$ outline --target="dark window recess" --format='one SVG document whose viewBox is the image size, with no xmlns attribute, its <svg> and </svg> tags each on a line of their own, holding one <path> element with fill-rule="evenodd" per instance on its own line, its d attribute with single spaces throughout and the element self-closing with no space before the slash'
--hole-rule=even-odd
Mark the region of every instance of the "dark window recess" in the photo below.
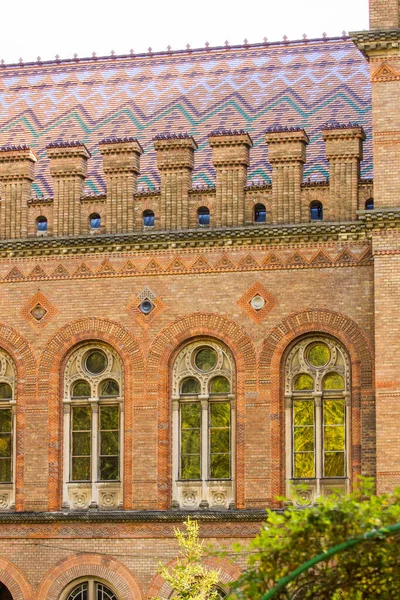
<svg viewBox="0 0 400 600">
<path fill-rule="evenodd" d="M 100 215 L 96 214 L 92 214 L 89 219 L 90 219 L 90 228 L 93 229 L 100 229 L 101 223 L 101 219 Z"/>
<path fill-rule="evenodd" d="M 264 205 L 262 204 L 256 204 L 254 210 L 254 221 L 257 223 L 265 223 L 266 221 L 266 209 Z"/>
<path fill-rule="evenodd" d="M 319 201 L 313 201 L 310 205 L 310 220 L 323 220 L 323 206 L 321 202 Z"/>
<path fill-rule="evenodd" d="M 42 232 L 44 232 L 48 230 L 48 222 L 46 217 L 38 217 L 37 222 L 37 231 Z"/>
<path fill-rule="evenodd" d="M 143 225 L 146 226 L 154 226 L 155 222 L 155 217 L 154 212 L 150 210 L 146 210 L 143 214 Z"/>
<path fill-rule="evenodd" d="M 365 203 L 365 210 L 373 210 L 374 208 L 374 200 L 373 198 L 369 198 Z"/>
<path fill-rule="evenodd" d="M 206 207 L 200 207 L 197 212 L 198 212 L 198 224 L 201 225 L 209 225 L 210 223 L 210 212 L 208 208 Z"/>
</svg>

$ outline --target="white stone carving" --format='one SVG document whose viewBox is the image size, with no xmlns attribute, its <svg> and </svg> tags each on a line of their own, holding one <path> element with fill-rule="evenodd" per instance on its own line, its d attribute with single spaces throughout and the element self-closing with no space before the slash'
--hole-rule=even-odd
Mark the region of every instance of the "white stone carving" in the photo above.
<svg viewBox="0 0 400 600">
<path fill-rule="evenodd" d="M 71 504 L 72 508 L 78 510 L 82 510 L 88 508 L 91 500 L 91 496 L 90 489 L 73 489 L 71 492 Z"/>
<path fill-rule="evenodd" d="M 212 493 L 212 506 L 219 507 L 226 507 L 226 493 L 223 491 L 219 490 Z"/>
<path fill-rule="evenodd" d="M 5 492 L 1 491 L 0 494 L 0 510 L 8 510 L 10 507 L 10 492 Z"/>
<path fill-rule="evenodd" d="M 195 508 L 198 503 L 197 500 L 197 494 L 195 490 L 188 490 L 183 492 L 182 497 L 182 502 L 184 507 L 189 508 Z"/>
</svg>

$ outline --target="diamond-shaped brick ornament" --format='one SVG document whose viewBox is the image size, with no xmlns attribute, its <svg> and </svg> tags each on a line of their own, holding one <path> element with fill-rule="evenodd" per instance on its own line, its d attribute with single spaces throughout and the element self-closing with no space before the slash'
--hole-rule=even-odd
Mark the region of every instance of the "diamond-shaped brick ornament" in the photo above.
<svg viewBox="0 0 400 600">
<path fill-rule="evenodd" d="M 277 299 L 269 292 L 264 287 L 260 282 L 255 282 L 249 289 L 238 301 L 238 304 L 254 322 L 259 323 L 267 316 L 278 303 Z"/>
<path fill-rule="evenodd" d="M 160 314 L 166 307 L 165 303 L 158 297 L 154 293 L 150 288 L 147 287 L 129 302 L 126 308 L 127 310 L 143 328 L 147 328 Z M 148 312 L 143 311 L 143 303 L 148 303 Z"/>
<path fill-rule="evenodd" d="M 48 324 L 57 313 L 57 309 L 52 304 L 41 292 L 37 292 L 23 307 L 21 310 L 21 314 L 36 331 L 40 330 L 48 325 Z"/>
</svg>

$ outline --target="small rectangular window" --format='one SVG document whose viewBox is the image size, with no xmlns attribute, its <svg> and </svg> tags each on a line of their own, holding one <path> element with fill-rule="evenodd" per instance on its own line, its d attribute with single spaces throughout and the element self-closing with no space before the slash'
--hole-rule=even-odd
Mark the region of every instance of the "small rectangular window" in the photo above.
<svg viewBox="0 0 400 600">
<path fill-rule="evenodd" d="M 11 409 L 0 409 L 0 483 L 10 483 L 12 480 L 12 413 Z"/>
<path fill-rule="evenodd" d="M 181 405 L 181 433 L 180 437 L 181 453 L 180 478 L 187 480 L 197 480 L 201 479 L 201 407 L 200 403 L 186 403 Z"/>
<path fill-rule="evenodd" d="M 114 481 L 119 480 L 119 406 L 101 406 L 99 418 L 99 481 Z"/>
<path fill-rule="evenodd" d="M 231 412 L 229 403 L 210 403 L 209 418 L 209 438 L 210 460 L 210 479 L 229 479 L 231 474 L 230 471 L 230 434 Z"/>
<path fill-rule="evenodd" d="M 72 407 L 72 422 L 71 435 L 72 439 L 71 466 L 71 481 L 91 481 L 91 406 Z"/>
</svg>

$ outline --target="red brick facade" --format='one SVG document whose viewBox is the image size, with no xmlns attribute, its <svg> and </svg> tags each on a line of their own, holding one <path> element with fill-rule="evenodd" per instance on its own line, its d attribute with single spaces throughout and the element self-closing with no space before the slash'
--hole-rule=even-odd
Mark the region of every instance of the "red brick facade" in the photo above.
<svg viewBox="0 0 400 600">
<path fill-rule="evenodd" d="M 261 66 L 277 52 L 284 62 L 311 52 L 351 52 L 355 74 L 370 61 L 373 108 L 355 86 L 351 93 L 372 113 L 374 182 L 364 176 L 372 159 L 370 118 L 359 123 L 341 107 L 313 108 L 313 129 L 292 117 L 283 123 L 278 107 L 261 133 L 259 121 L 247 131 L 243 107 L 239 121 L 227 110 L 213 131 L 186 127 L 178 113 L 160 128 L 132 137 L 132 126 L 120 115 L 101 142 L 95 133 L 75 142 L 60 124 L 46 150 L 28 138 L 13 146 L 1 128 L 5 145 L 0 148 L 0 290 L 0 385 L 12 386 L 13 398 L 0 398 L 0 409 L 12 414 L 11 477 L 0 482 L 0 600 L 3 586 L 15 600 L 67 600 L 76 583 L 92 580 L 108 586 L 118 600 L 170 598 L 173 592 L 157 573 L 158 562 L 173 565 L 178 552 L 173 530 L 190 514 L 199 519 L 201 537 L 220 546 L 248 540 L 257 533 L 266 507 L 276 508 L 293 476 L 289 451 L 292 422 L 286 365 L 293 348 L 304 340 L 325 339 L 343 349 L 350 384 L 346 389 L 348 473 L 337 481 L 341 490 L 349 489 L 358 473 L 376 478 L 378 492 L 400 485 L 400 440 L 397 421 L 400 386 L 397 373 L 400 321 L 396 311 L 399 285 L 400 221 L 397 174 L 400 126 L 397 88 L 400 82 L 398 1 L 371 0 L 371 31 L 352 35 L 364 58 L 347 39 L 287 44 L 281 48 L 224 49 L 232 58 L 244 53 Z M 232 424 L 229 483 L 209 476 L 196 483 L 175 479 L 180 450 L 178 412 L 183 404 L 179 369 L 193 370 L 193 358 L 181 359 L 186 347 L 214 347 L 223 374 L 233 382 L 223 401 L 230 404 Z M 72 480 L 74 405 L 90 409 L 90 457 L 101 453 L 99 411 L 114 402 L 120 412 L 120 477 L 108 480 Z M 120 364 L 118 399 L 103 397 L 99 390 L 84 398 L 72 392 L 90 352 L 96 347 Z M 76 86 L 99 67 L 84 59 L 75 65 L 60 63 L 17 67 L 28 77 L 37 68 L 50 87 L 69 77 Z M 220 568 L 221 590 L 237 577 L 246 560 L 232 551 L 230 559 L 206 559 L 207 566 Z M 174 53 L 137 58 L 137 67 L 177 73 Z M 213 399 L 209 387 L 195 397 L 202 414 L 202 465 L 209 463 L 205 426 Z M 211 61 L 225 61 L 219 49 L 208 49 L 183 58 L 191 68 L 213 69 Z M 132 58 L 117 57 L 100 61 L 106 71 L 112 63 L 125 71 L 126 85 L 135 85 Z M 185 94 L 186 116 L 207 102 Z M 315 489 L 332 491 L 336 482 L 322 479 Z M 307 101 L 293 90 L 305 114 Z M 4 69 L 5 80 L 15 72 L 12 64 Z M 250 85 L 246 110 L 255 102 Z M 260 160 L 260 145 L 265 149 L 265 171 Z M 257 171 L 265 174 L 261 183 L 254 178 Z M 34 196 L 51 185 L 52 192 Z M 200 219 L 209 208 L 210 221 Z M 149 189 L 139 187 L 145 178 Z M 197 185 L 200 175 L 207 184 Z"/>
</svg>

